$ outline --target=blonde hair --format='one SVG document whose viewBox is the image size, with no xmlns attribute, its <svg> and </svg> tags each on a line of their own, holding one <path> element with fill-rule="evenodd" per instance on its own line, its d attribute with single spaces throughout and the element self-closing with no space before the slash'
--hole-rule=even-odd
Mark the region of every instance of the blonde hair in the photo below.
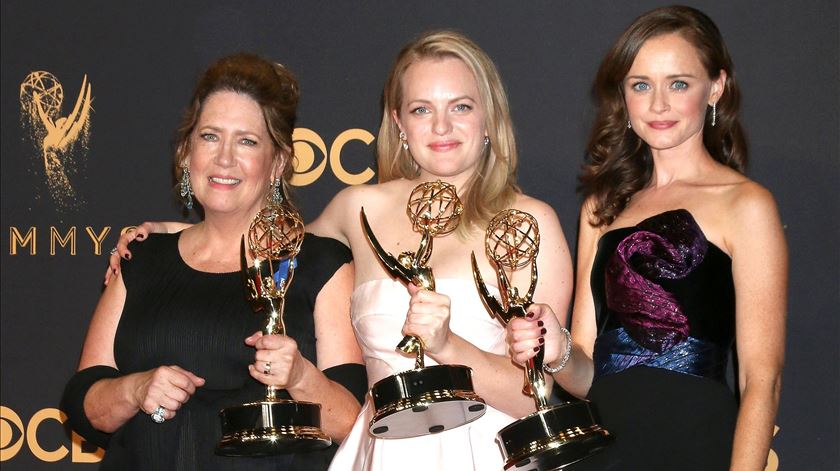
<svg viewBox="0 0 840 471">
<path fill-rule="evenodd" d="M 392 116 L 392 111 L 398 111 L 402 105 L 401 80 L 409 66 L 424 59 L 456 58 L 462 61 L 475 77 L 486 118 L 485 127 L 489 140 L 475 174 L 471 178 L 461 197 L 464 204 L 464 212 L 457 233 L 464 238 L 475 224 L 481 226 L 500 211 L 509 207 L 520 190 L 516 182 L 518 158 L 507 96 L 495 65 L 486 53 L 467 37 L 454 31 L 442 30 L 424 33 L 404 47 L 398 55 L 386 81 L 383 96 L 383 115 L 377 141 L 378 167 L 378 178 L 381 183 L 400 178 L 413 179 L 419 175 L 419 168 L 408 151 L 403 149 L 399 136 L 400 131 Z"/>
</svg>

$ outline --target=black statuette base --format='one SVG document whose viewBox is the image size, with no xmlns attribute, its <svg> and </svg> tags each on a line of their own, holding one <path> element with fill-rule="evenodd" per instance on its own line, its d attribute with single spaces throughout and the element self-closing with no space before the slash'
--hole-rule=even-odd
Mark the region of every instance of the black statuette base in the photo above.
<svg viewBox="0 0 840 471">
<path fill-rule="evenodd" d="M 332 443 L 330 438 L 324 434 L 320 427 L 320 405 L 307 402 L 280 400 L 272 401 L 265 401 L 246 404 L 227 408 L 220 412 L 223 436 L 215 450 L 217 454 L 227 456 L 262 456 L 319 450 L 329 447 Z"/>
<path fill-rule="evenodd" d="M 505 462 L 504 469 L 519 471 L 548 471 L 557 470 L 581 460 L 607 447 L 615 438 L 599 425 L 593 406 L 587 401 L 574 401 L 562 405 L 548 407 L 515 422 L 502 429 L 497 435 L 497 440 L 501 443 Z"/>
<path fill-rule="evenodd" d="M 375 413 L 370 423 L 369 430 L 371 434 L 379 438 L 406 438 L 438 433 L 463 425 L 479 418 L 487 411 L 484 402 L 474 391 L 471 376 L 471 368 L 459 365 L 437 365 L 424 368 L 406 371 L 380 380 L 371 389 Z"/>
</svg>

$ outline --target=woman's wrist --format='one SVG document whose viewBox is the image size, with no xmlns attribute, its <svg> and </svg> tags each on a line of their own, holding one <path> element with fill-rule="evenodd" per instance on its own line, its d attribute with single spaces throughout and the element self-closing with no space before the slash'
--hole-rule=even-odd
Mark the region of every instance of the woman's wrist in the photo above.
<svg viewBox="0 0 840 471">
<path fill-rule="evenodd" d="M 463 339 L 450 331 L 446 339 L 435 353 L 428 350 L 424 350 L 424 353 L 440 364 L 444 364 L 457 363 L 459 359 L 463 357 Z"/>
<path fill-rule="evenodd" d="M 548 373 L 553 375 L 559 372 L 565 368 L 571 356 L 572 344 L 570 331 L 561 325 L 560 329 L 564 336 L 566 345 L 562 356 L 557 365 L 552 367 L 548 361 L 543 364 L 543 370 Z"/>
<path fill-rule="evenodd" d="M 304 398 L 318 392 L 319 389 L 322 389 L 329 380 L 318 367 L 298 352 L 298 367 L 291 372 L 287 384 L 281 387 L 289 392 L 295 398 L 302 397 Z"/>
</svg>

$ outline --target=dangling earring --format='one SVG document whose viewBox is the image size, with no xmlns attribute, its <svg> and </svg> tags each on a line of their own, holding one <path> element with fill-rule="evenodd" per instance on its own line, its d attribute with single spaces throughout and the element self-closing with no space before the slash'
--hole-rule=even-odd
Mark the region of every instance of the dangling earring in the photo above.
<svg viewBox="0 0 840 471">
<path fill-rule="evenodd" d="M 403 150 L 408 150 L 409 146 L 407 142 L 407 136 L 405 132 L 401 131 L 399 134 L 399 138 L 402 143 L 401 145 L 402 145 Z"/>
<path fill-rule="evenodd" d="M 627 129 L 632 129 L 631 121 L 628 118 L 627 125 Z"/>
<path fill-rule="evenodd" d="M 190 174 L 188 166 L 184 166 L 182 169 L 182 177 L 180 183 L 180 195 L 184 200 L 185 205 L 188 210 L 192 209 L 193 205 L 193 191 L 191 187 L 190 178 Z"/>
<path fill-rule="evenodd" d="M 716 103 L 713 103 L 712 108 L 711 126 L 714 127 L 716 124 Z"/>
<path fill-rule="evenodd" d="M 489 145 L 490 141 L 490 140 L 489 136 L 484 136 L 484 145 L 485 147 Z"/>
<path fill-rule="evenodd" d="M 282 185 L 282 178 L 275 178 L 270 184 L 270 192 L 269 196 L 271 205 L 279 205 L 283 202 Z"/>
</svg>

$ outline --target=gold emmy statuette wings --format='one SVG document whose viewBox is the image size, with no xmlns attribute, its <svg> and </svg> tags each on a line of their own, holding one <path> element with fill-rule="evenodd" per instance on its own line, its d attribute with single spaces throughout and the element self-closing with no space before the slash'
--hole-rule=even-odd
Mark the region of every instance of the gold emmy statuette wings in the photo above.
<svg viewBox="0 0 840 471">
<path fill-rule="evenodd" d="M 81 88 L 71 112 L 67 117 L 59 116 L 63 96 L 60 83 L 49 72 L 33 72 L 24 82 L 21 89 L 23 94 L 26 90 L 30 90 L 27 112 L 31 124 L 41 123 L 42 130 L 33 134 L 34 143 L 41 152 L 47 183 L 51 194 L 59 209 L 66 209 L 77 205 L 81 202 L 69 179 L 77 171 L 78 157 L 84 157 L 84 154 L 74 155 L 74 145 L 79 144 L 86 146 L 89 131 L 90 117 L 92 109 L 92 87 L 85 74 L 83 78 Z M 44 81 L 48 82 L 52 86 L 45 86 Z"/>
<path fill-rule="evenodd" d="M 66 151 L 70 144 L 77 140 L 89 117 L 91 106 L 91 84 L 86 80 L 88 76 L 84 75 L 80 92 L 71 114 L 67 118 L 62 117 L 54 121 L 44 112 L 41 102 L 39 92 L 34 93 L 34 100 L 39 116 L 47 131 L 47 134 L 43 141 L 43 149 L 45 153 L 49 151 Z"/>
</svg>

